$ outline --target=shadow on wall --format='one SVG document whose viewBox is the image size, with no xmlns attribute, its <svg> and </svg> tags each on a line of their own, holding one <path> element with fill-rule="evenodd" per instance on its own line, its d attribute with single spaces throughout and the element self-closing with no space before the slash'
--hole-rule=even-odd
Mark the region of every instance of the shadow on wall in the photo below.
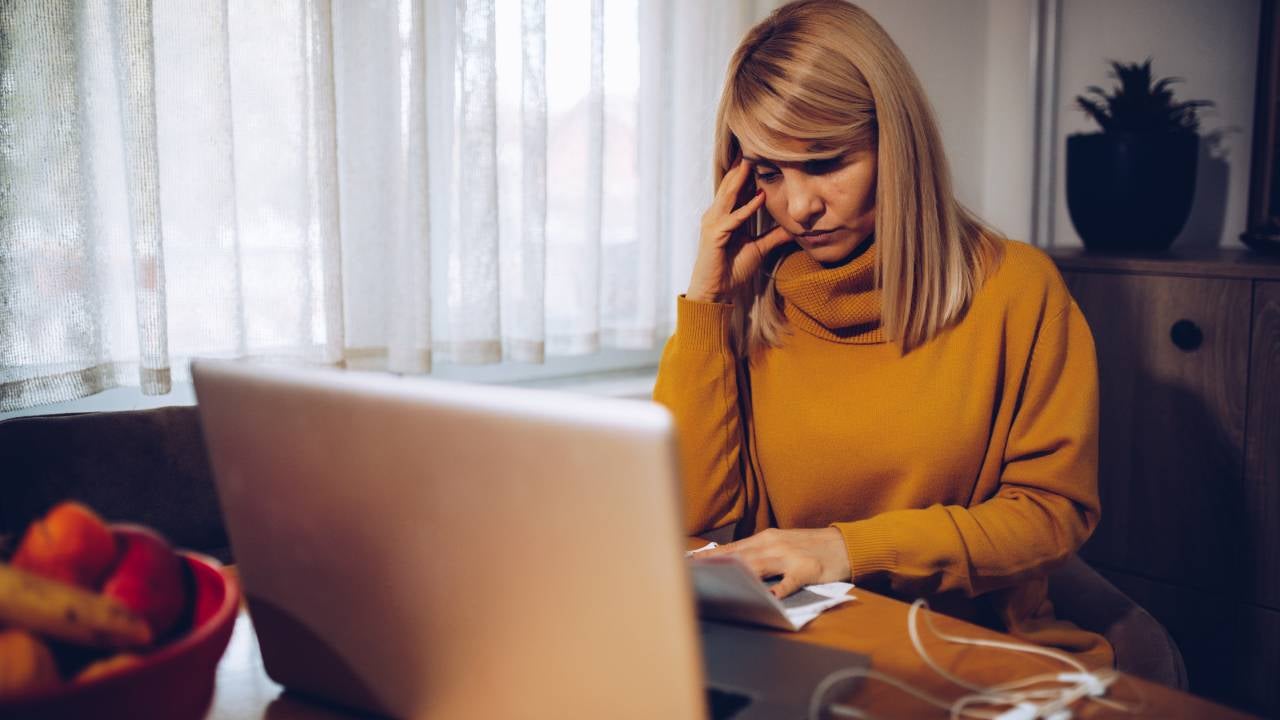
<svg viewBox="0 0 1280 720">
<path fill-rule="evenodd" d="M 1237 127 L 1227 127 L 1205 134 L 1200 139 L 1196 184 L 1193 204 L 1188 221 L 1174 243 L 1177 247 L 1217 247 L 1221 242 L 1224 227 L 1230 169 L 1230 164 L 1224 139 L 1226 135 L 1240 133 L 1241 129 Z"/>
</svg>

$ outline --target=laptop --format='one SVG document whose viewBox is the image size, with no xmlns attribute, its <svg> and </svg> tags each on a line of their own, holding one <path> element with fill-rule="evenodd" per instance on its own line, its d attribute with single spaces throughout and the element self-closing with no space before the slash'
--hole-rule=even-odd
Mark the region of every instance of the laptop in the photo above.
<svg viewBox="0 0 1280 720">
<path fill-rule="evenodd" d="M 832 670 L 868 664 L 861 655 L 785 640 L 759 630 L 697 621 L 683 551 L 672 419 L 654 403 L 371 374 L 221 361 L 195 361 L 192 370 L 200 415 L 222 510 L 268 675 L 289 690 L 358 710 L 399 718 L 707 718 L 804 717 L 812 688 Z"/>
</svg>

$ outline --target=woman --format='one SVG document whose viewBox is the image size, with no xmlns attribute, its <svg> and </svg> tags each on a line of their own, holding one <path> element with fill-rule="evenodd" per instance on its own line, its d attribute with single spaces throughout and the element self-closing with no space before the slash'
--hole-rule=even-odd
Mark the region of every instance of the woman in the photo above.
<svg viewBox="0 0 1280 720">
<path fill-rule="evenodd" d="M 1031 246 L 1001 238 L 955 202 L 936 125 L 920 85 L 899 49 L 869 14 L 841 0 L 807 0 L 786 5 L 748 32 L 732 58 L 717 116 L 714 201 L 703 217 L 699 250 L 687 293 L 678 300 L 677 330 L 664 351 L 654 396 L 674 413 L 680 438 L 687 529 L 694 536 L 730 528 L 739 540 L 713 552 L 733 552 L 762 576 L 782 576 L 773 591 L 781 597 L 806 584 L 847 580 L 906 597 L 927 597 L 935 609 L 1083 655 L 1091 665 L 1110 665 L 1112 651 L 1103 638 L 1054 619 L 1044 573 L 1078 549 L 1097 525 L 1097 373 L 1091 332 L 1050 260 Z"/>
</svg>

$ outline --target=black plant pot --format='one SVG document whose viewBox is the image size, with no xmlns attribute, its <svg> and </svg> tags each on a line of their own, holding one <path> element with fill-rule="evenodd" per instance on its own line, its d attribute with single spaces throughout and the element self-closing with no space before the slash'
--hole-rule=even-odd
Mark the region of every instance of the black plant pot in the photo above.
<svg viewBox="0 0 1280 720">
<path fill-rule="evenodd" d="M 1194 194 L 1198 153 L 1199 136 L 1191 133 L 1132 134 L 1128 133 L 1073 134 L 1067 138 L 1067 204 L 1073 225 L 1088 249 L 1106 251 L 1163 250 L 1170 246 L 1188 219 Z"/>
</svg>

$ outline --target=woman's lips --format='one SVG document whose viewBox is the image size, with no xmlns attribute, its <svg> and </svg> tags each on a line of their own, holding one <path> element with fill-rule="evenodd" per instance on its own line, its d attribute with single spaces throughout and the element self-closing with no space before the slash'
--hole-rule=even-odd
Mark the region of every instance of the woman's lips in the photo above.
<svg viewBox="0 0 1280 720">
<path fill-rule="evenodd" d="M 811 235 L 802 235 L 801 237 L 804 242 L 808 244 L 824 244 L 836 239 L 841 230 L 836 229 L 824 233 Z"/>
</svg>

